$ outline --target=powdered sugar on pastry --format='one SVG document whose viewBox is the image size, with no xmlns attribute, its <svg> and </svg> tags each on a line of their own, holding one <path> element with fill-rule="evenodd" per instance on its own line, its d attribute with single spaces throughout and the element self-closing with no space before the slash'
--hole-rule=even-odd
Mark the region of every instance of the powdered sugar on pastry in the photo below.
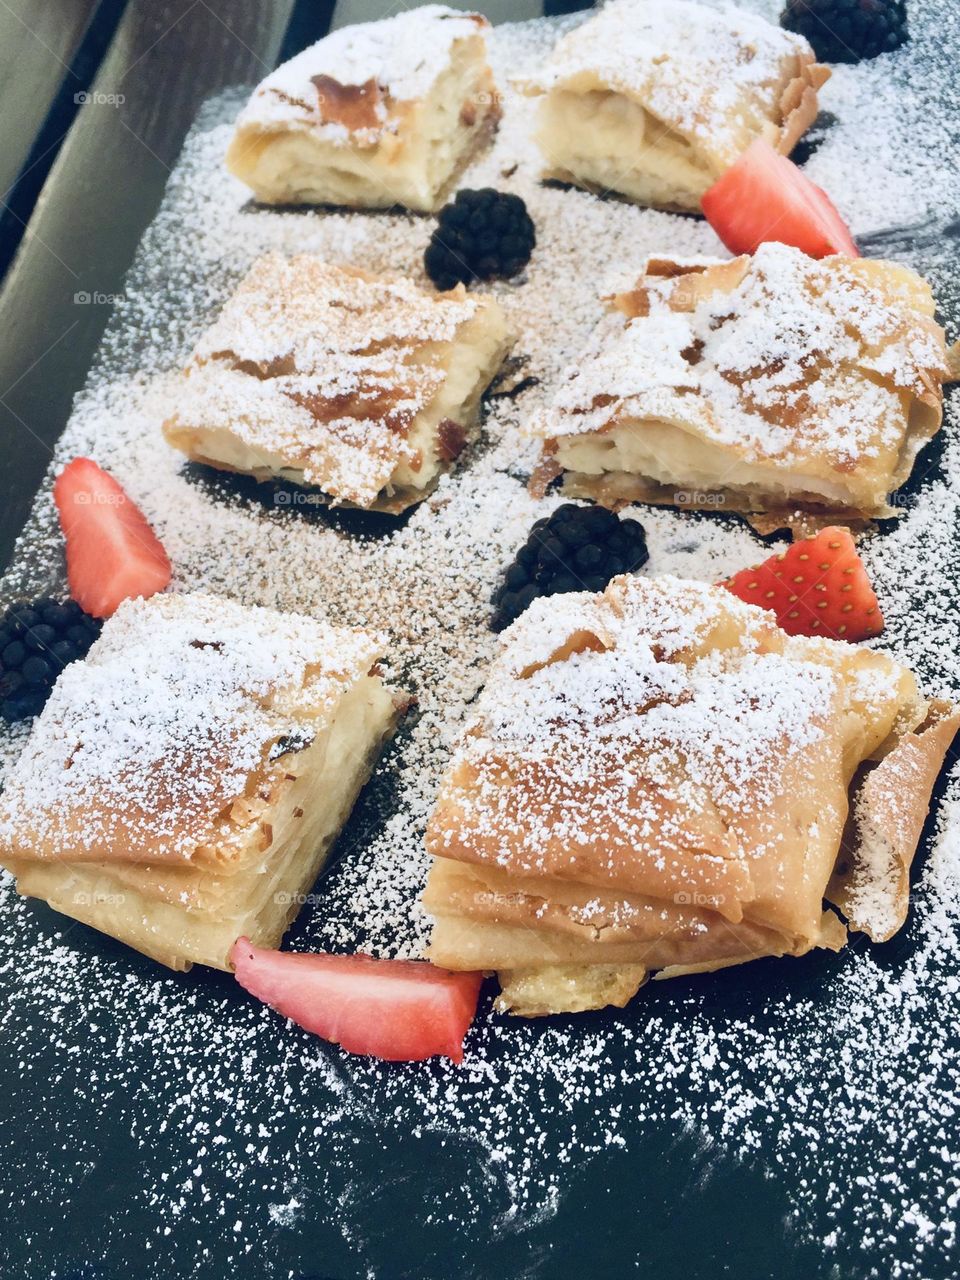
<svg viewBox="0 0 960 1280">
<path fill-rule="evenodd" d="M 230 364 L 259 366 L 254 372 L 267 377 L 278 363 L 290 374 L 325 376 L 331 381 L 331 396 L 359 395 L 367 372 L 365 360 L 373 366 L 372 378 L 380 388 L 388 387 L 385 377 L 377 384 L 375 373 L 395 375 L 409 350 L 430 342 L 452 342 L 460 326 L 476 314 L 483 300 L 462 290 L 439 296 L 427 295 L 406 278 L 384 280 L 364 275 L 363 271 L 327 264 L 306 254 L 288 259 L 273 254 L 260 258 L 197 345 L 194 358 L 200 363 L 227 357 Z"/>
<path fill-rule="evenodd" d="M 601 598 L 593 621 L 590 596 L 573 595 L 534 603 L 503 636 L 504 658 L 494 665 L 466 735 L 466 755 L 471 758 L 501 748 L 511 756 L 559 764 L 558 785 L 574 791 L 596 773 L 599 757 L 625 759 L 627 751 L 656 751 L 659 765 L 683 762 L 688 782 L 704 786 L 712 774 L 725 790 L 724 803 L 735 809 L 747 804 L 747 791 L 769 774 L 773 748 L 803 751 L 821 736 L 817 721 L 829 714 L 837 689 L 837 675 L 794 658 L 784 663 L 769 648 L 769 625 L 761 612 L 739 603 L 722 612 L 715 591 L 665 575 L 654 581 L 618 579 Z M 710 635 L 723 627 L 725 615 L 736 636 L 728 649 L 702 656 Z M 610 799 L 607 817 L 629 823 L 629 809 L 621 797 Z M 552 624 L 563 630 L 567 654 L 561 658 L 553 646 Z M 516 839 L 536 845 L 537 830 L 519 830 Z M 515 640 L 523 655 L 523 670 L 512 651 Z M 766 637 L 768 653 L 758 653 Z"/>
<path fill-rule="evenodd" d="M 315 45 L 295 56 L 263 81 L 238 119 L 238 126 L 254 124 L 266 127 L 296 123 L 309 125 L 334 142 L 346 142 L 352 137 L 372 144 L 389 123 L 390 105 L 422 98 L 448 63 L 453 42 L 474 35 L 485 19 L 436 4 L 426 4 L 376 22 L 346 26 L 336 30 Z M 354 127 L 345 119 L 325 119 L 322 85 L 317 85 L 317 78 L 332 80 L 328 94 L 338 85 L 347 91 L 368 87 L 367 100 L 359 103 L 362 110 Z"/>
<path fill-rule="evenodd" d="M 276 70 L 257 89 L 242 113 L 226 153 L 226 166 L 253 190 L 257 199 L 270 204 L 344 205 L 353 208 L 388 208 L 398 204 L 421 212 L 438 208 L 455 174 L 490 137 L 500 116 L 499 97 L 487 61 L 485 33 L 489 25 L 484 17 L 430 5 L 403 11 L 381 21 L 338 29 Z"/>
<path fill-rule="evenodd" d="M 806 40 L 734 5 L 714 8 L 682 0 L 613 0 L 581 30 L 574 31 L 560 41 L 546 68 L 533 79 L 544 89 L 587 75 L 599 84 L 638 99 L 667 127 L 702 142 L 710 151 L 733 156 L 742 148 L 744 130 L 770 117 L 776 104 L 770 93 L 780 80 L 784 59 L 810 52 Z"/>
<path fill-rule="evenodd" d="M 783 244 L 762 244 L 731 288 L 729 275 L 704 291 L 691 309 L 676 301 L 674 278 L 640 278 L 639 295 L 624 295 L 625 318 L 614 314 L 601 325 L 583 361 L 570 368 L 542 434 L 559 435 L 596 431 L 622 416 L 643 414 L 643 396 L 661 394 L 664 413 L 671 394 L 700 396 L 716 409 L 706 413 L 705 433 L 719 443 L 742 445 L 751 457 L 780 456 L 787 462 L 816 446 L 833 448 L 846 469 L 898 441 L 903 429 L 892 388 L 927 395 L 931 376 L 947 376 L 944 342 L 924 311 L 871 285 L 883 266 L 871 262 L 868 274 L 856 263 L 833 258 L 818 262 Z M 868 368 L 893 385 L 890 391 L 855 373 Z M 802 416 L 802 437 L 797 439 L 798 419 Z"/>
<path fill-rule="evenodd" d="M 884 742 L 903 717 L 911 723 L 924 713 L 912 676 L 889 659 L 836 642 L 784 637 L 764 611 L 731 598 L 726 590 L 665 576 L 617 578 L 599 598 L 580 594 L 537 601 L 502 635 L 503 647 L 443 782 L 427 834 L 428 849 L 437 859 L 426 893 L 428 911 L 439 918 L 429 953 L 441 965 L 497 969 L 548 968 L 560 958 L 573 965 L 605 962 L 602 950 L 563 954 L 556 936 L 543 938 L 542 947 L 470 933 L 466 952 L 458 951 L 457 928 L 473 922 L 500 928 L 507 906 L 484 913 L 469 891 L 444 889 L 452 874 L 445 860 L 503 868 L 510 878 L 500 886 L 506 903 L 524 876 L 536 878 L 526 897 L 538 895 L 564 913 L 552 881 L 576 882 L 587 898 L 591 886 L 612 888 L 667 904 L 672 914 L 662 935 L 646 935 L 640 954 L 608 957 L 654 968 L 800 950 L 823 944 L 822 897 L 841 845 L 851 769 Z M 652 950 L 687 923 L 681 906 L 704 898 L 723 919 L 780 933 L 732 954 Z M 832 918 L 825 944 L 842 945 L 843 929 Z M 538 1012 L 558 1011 L 544 989 Z M 730 929 L 714 920 L 727 947 Z"/>
<path fill-rule="evenodd" d="M 639 476 L 680 487 L 711 480 L 719 489 L 744 484 L 801 500 L 811 494 L 872 513 L 883 512 L 887 494 L 906 478 L 916 449 L 940 424 L 941 383 L 948 373 L 943 334 L 934 321 L 930 289 L 914 273 L 893 264 L 831 258 L 818 262 L 783 244 L 763 244 L 753 258 L 709 265 L 652 262 L 633 290 L 610 299 L 612 313 L 599 324 L 584 355 L 568 369 L 551 408 L 534 429 L 550 440 L 561 467 L 589 476 L 630 469 L 631 448 L 648 447 L 653 455 L 634 464 Z M 704 451 L 683 462 L 683 442 L 694 438 L 719 449 L 712 478 Z M 577 437 L 596 434 L 596 453 L 578 444 Z M 667 430 L 673 443 L 656 443 Z M 609 452 L 604 454 L 603 432 L 609 434 Z M 620 429 L 639 438 L 619 440 Z"/>
<path fill-rule="evenodd" d="M 716 179 L 759 136 L 787 154 L 814 121 L 818 107 L 817 90 L 829 76 L 829 68 L 818 65 L 806 41 L 733 6 L 650 0 L 615 0 L 562 40 L 545 67 L 537 68 L 524 83 L 527 92 L 540 95 L 536 137 L 548 176 L 604 193 L 614 191 L 647 206 L 699 212 L 701 198 Z"/>
<path fill-rule="evenodd" d="M 339 629 L 307 617 L 245 607 L 202 594 L 127 601 L 110 620 L 85 660 L 69 667 L 56 687 L 18 764 L 7 780 L 0 809 L 0 841 L 68 860 L 104 856 L 149 861 L 228 858 L 230 845 L 245 835 L 230 822 L 230 804 L 245 794 L 250 777 L 265 774 L 271 748 L 286 737 L 312 739 L 345 688 L 370 668 L 383 650 L 376 635 Z"/>
<path fill-rule="evenodd" d="M 380 1276 L 481 1258 L 508 1276 L 551 1267 L 564 1247 L 575 1260 L 597 1247 L 580 1190 L 588 1183 L 615 1186 L 627 1217 L 642 1203 L 661 1215 L 683 1266 L 697 1270 L 702 1202 L 669 1200 L 659 1169 L 681 1167 L 722 1215 L 755 1198 L 782 1224 L 777 1266 L 807 1277 L 827 1268 L 874 1280 L 932 1280 L 956 1254 L 958 1055 L 960 814 L 953 780 L 914 888 L 910 926 L 894 947 L 749 966 L 713 979 L 651 984 L 629 1011 L 531 1026 L 480 1012 L 462 1068 L 436 1064 L 409 1070 L 341 1057 L 240 997 L 219 974 L 180 979 L 3 890 L 0 1008 L 10 1115 L 31 1122 L 29 1149 L 3 1148 L 8 1212 L 32 1223 L 28 1243 L 11 1233 L 8 1248 L 69 1273 L 83 1256 L 112 1275 L 136 1225 L 139 1273 L 160 1278 L 315 1270 Z M 398 528 L 320 514 L 310 504 L 184 466 L 158 433 L 164 410 L 145 384 L 180 367 L 255 258 L 272 250 L 418 278 L 429 224 L 406 216 L 251 210 L 248 191 L 222 173 L 222 158 L 246 92 L 211 104 L 188 145 L 165 204 L 139 255 L 98 367 L 62 442 L 63 456 L 92 451 L 146 511 L 174 560 L 179 586 L 389 632 L 392 651 L 420 701 L 340 845 L 340 857 L 306 903 L 286 947 L 415 955 L 428 931 L 414 904 L 426 874 L 422 835 L 439 780 L 497 649 L 487 626 L 490 591 L 531 526 L 557 499 L 532 500 L 523 485 L 534 458 L 519 429 L 549 401 L 601 316 L 600 294 L 630 289 L 646 255 L 715 256 L 721 249 L 706 223 L 539 184 L 540 158 L 530 144 L 532 103 L 509 92 L 497 145 L 466 174 L 463 185 L 504 187 L 524 195 L 539 239 L 523 284 L 493 287 L 521 336 L 515 349 L 540 384 L 489 404 L 485 447 Z M 856 234 L 918 221 L 960 199 L 954 11 L 943 0 L 911 8 L 911 43 L 894 55 L 835 71 L 822 102 L 837 119 L 818 133 L 809 172 L 835 199 Z M 943 453 L 926 458 L 897 526 L 861 543 L 888 622 L 877 647 L 919 672 L 924 688 L 960 695 L 955 609 L 960 480 L 956 411 L 949 409 Z M 644 507 L 652 573 L 716 581 L 769 553 L 740 521 Z M 59 588 L 60 539 L 52 507 L 42 502 L 4 588 L 8 598 Z M 104 1134 L 133 1150 L 138 1172 L 127 1215 L 98 1215 L 79 1241 L 57 1210 L 65 1178 L 92 1203 L 116 1202 L 116 1168 L 100 1146 Z M 565 21 L 497 28 L 490 40 L 498 84 L 540 67 Z M 929 242 L 881 248 L 929 276 L 952 324 L 959 296 L 947 242 L 935 224 Z M 279 1228 L 266 1206 L 295 1198 L 304 1206 L 295 1231 Z M 401 1220 L 429 1256 L 399 1261 Z M 8 761 L 23 742 L 16 732 L 4 738 Z M 55 1211 L 37 1215 L 38 1193 Z M 775 23 L 781 2 L 763 6 Z"/>
<path fill-rule="evenodd" d="M 197 346 L 182 382 L 170 397 L 164 429 L 169 441 L 193 458 L 264 477 L 274 473 L 322 488 L 331 499 L 366 506 L 397 501 L 396 490 L 410 490 L 413 501 L 433 485 L 443 463 L 456 460 L 473 426 L 478 398 L 510 343 L 499 307 L 492 299 L 458 289 L 437 296 L 424 293 L 409 280 L 377 278 L 303 254 L 288 258 L 271 253 L 258 260 Z M 443 436 L 444 424 L 454 433 L 452 443 Z M 444 399 L 440 393 L 446 382 L 451 389 Z"/>
</svg>

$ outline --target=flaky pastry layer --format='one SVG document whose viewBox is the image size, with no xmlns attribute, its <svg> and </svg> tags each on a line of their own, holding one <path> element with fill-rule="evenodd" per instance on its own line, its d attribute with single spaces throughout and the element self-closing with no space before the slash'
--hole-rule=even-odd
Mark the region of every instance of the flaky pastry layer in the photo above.
<svg viewBox="0 0 960 1280">
<path fill-rule="evenodd" d="M 440 5 L 426 5 L 377 22 L 341 28 L 286 63 L 260 83 L 240 117 L 227 154 L 227 167 L 252 189 L 258 201 L 274 204 L 330 204 L 361 208 L 382 208 L 398 205 L 426 213 L 439 207 L 454 177 L 495 129 L 500 114 L 499 97 L 486 57 L 485 31 L 489 24 L 481 15 L 457 12 Z"/>
<path fill-rule="evenodd" d="M 650 973 L 665 977 L 719 968 L 764 956 L 802 955 L 814 947 L 841 948 L 847 935 L 841 919 L 823 908 L 825 895 L 844 906 L 851 927 L 866 928 L 872 902 L 878 929 L 901 910 L 905 879 L 935 777 L 959 719 L 952 707 L 924 702 L 911 673 L 884 654 L 830 641 L 785 636 L 764 611 L 743 604 L 723 589 L 674 579 L 622 578 L 597 597 L 581 594 L 536 602 L 504 635 L 502 651 L 442 786 L 426 839 L 434 860 L 423 902 L 435 921 L 428 956 L 448 968 L 496 970 L 502 982 L 501 1006 L 529 1015 L 624 1003 Z M 878 855 L 853 857 L 859 912 L 838 885 L 828 894 L 842 850 L 851 848 L 850 792 L 859 812 L 879 813 L 874 795 L 896 793 L 902 812 L 893 847 L 883 853 L 886 898 L 870 897 Z"/>
<path fill-rule="evenodd" d="M 817 117 L 817 90 L 829 76 L 805 40 L 742 10 L 720 10 L 683 0 L 615 0 L 561 40 L 543 71 L 522 83 L 529 94 L 541 95 L 537 139 L 546 164 L 545 176 L 605 193 L 613 190 L 645 205 L 698 212 L 701 196 L 755 139 L 761 136 L 786 155 Z"/>
<path fill-rule="evenodd" d="M 162 427 L 169 443 L 195 461 L 226 470 L 314 487 L 332 503 L 397 513 L 427 496 L 476 432 L 481 395 L 496 374 L 513 341 L 501 308 L 493 298 L 458 288 L 440 295 L 425 294 L 407 280 L 387 280 L 304 255 L 288 259 L 272 253 L 256 262 L 196 348 Z"/>
<path fill-rule="evenodd" d="M 787 246 L 770 242 L 748 256 L 723 262 L 650 259 L 634 289 L 607 299 L 609 309 L 580 361 L 568 371 L 551 406 L 532 429 L 545 440 L 543 479 L 562 474 L 565 492 L 615 507 L 636 501 L 765 515 L 769 529 L 799 510 L 860 520 L 895 514 L 888 497 L 909 477 L 917 453 L 941 427 L 943 383 L 949 375 L 942 328 L 936 323 L 930 286 L 907 268 L 881 261 L 832 257 L 817 262 Z"/>
<path fill-rule="evenodd" d="M 239 935 L 275 947 L 308 893 L 380 750 L 407 701 L 385 684 L 375 665 L 382 646 L 377 637 L 327 626 L 312 619 L 237 606 L 211 596 L 168 596 L 126 603 L 109 622 L 87 658 L 65 670 L 8 781 L 0 806 L 0 856 L 23 894 L 33 896 L 177 969 L 198 962 L 226 969 L 229 949 Z"/>
</svg>

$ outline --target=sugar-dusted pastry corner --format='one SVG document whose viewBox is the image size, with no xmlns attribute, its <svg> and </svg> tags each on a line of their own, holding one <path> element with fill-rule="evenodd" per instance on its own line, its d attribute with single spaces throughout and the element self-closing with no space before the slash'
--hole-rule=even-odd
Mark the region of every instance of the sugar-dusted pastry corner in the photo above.
<svg viewBox="0 0 960 1280">
<path fill-rule="evenodd" d="M 264 947 L 276 946 L 300 907 L 408 699 L 387 684 L 376 666 L 384 647 L 378 635 L 204 595 L 167 595 L 125 602 L 109 620 L 86 658 L 64 669 L 0 797 L 0 862 L 16 876 L 18 890 L 110 935 L 177 970 L 199 963 L 227 970 L 229 950 L 240 935 Z"/>
<path fill-rule="evenodd" d="M 447 969 L 496 970 L 502 987 L 499 1007 L 530 1016 L 625 1004 L 646 980 L 713 970 L 765 956 L 801 955 L 814 948 L 841 949 L 848 929 L 823 898 L 841 903 L 851 927 L 887 936 L 906 916 L 908 871 L 937 773 L 960 718 L 953 707 L 924 700 L 910 671 L 886 655 L 837 641 L 785 635 L 767 613 L 720 588 L 674 578 L 620 577 L 600 595 L 578 593 L 537 600 L 502 636 L 502 648 L 441 787 L 426 839 L 433 863 L 422 902 L 435 921 L 427 957 Z M 861 837 L 847 827 L 852 795 Z M 877 846 L 878 822 L 887 842 Z"/>
<path fill-rule="evenodd" d="M 550 408 L 531 426 L 544 440 L 543 477 L 562 474 L 564 492 L 615 507 L 641 501 L 762 516 L 767 529 L 786 523 L 798 512 L 861 521 L 896 514 L 887 499 L 909 476 L 917 453 L 941 427 L 943 381 L 949 377 L 943 331 L 935 320 L 931 287 L 910 269 L 891 262 L 835 256 L 816 261 L 788 246 L 769 242 L 754 254 L 720 262 L 650 259 L 633 289 L 607 300 L 608 310 L 579 361 L 566 372 Z"/>
<path fill-rule="evenodd" d="M 457 459 L 477 427 L 480 399 L 513 342 L 503 312 L 494 298 L 459 287 L 436 296 L 420 291 L 410 280 L 377 278 L 357 269 L 330 265 L 315 257 L 269 254 L 257 261 L 198 344 L 173 399 L 163 429 L 169 443 L 195 461 L 222 469 L 317 487 L 334 503 L 397 513 L 424 498 Z"/>
<path fill-rule="evenodd" d="M 831 73 L 816 62 L 808 41 L 738 7 L 715 8 L 682 0 L 614 0 L 561 39 L 545 66 L 521 85 L 529 94 L 541 95 L 537 139 L 546 167 L 544 176 L 605 192 L 613 191 L 654 207 L 696 211 L 705 192 L 756 138 L 763 138 L 786 155 L 818 115 L 817 90 Z"/>
<path fill-rule="evenodd" d="M 484 17 L 433 4 L 403 11 L 381 21 L 340 28 L 285 63 L 260 83 L 241 115 L 227 153 L 227 166 L 262 202 L 324 204 L 377 208 L 399 205 L 418 211 L 436 210 L 455 175 L 493 131 L 500 116 L 499 98 L 487 60 L 485 34 L 489 24 Z"/>
</svg>

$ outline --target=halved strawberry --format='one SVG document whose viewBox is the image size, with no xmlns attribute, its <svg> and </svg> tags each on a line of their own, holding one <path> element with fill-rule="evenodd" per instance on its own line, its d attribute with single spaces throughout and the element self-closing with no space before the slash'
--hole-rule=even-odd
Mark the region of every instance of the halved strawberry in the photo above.
<svg viewBox="0 0 960 1280">
<path fill-rule="evenodd" d="M 701 203 L 704 214 L 727 248 L 734 254 L 753 253 L 762 242 L 775 241 L 794 246 L 814 259 L 837 253 L 858 258 L 859 251 L 845 223 L 824 191 L 810 181 L 792 161 L 780 154 L 765 139 L 757 139 L 703 196 Z"/>
<path fill-rule="evenodd" d="M 53 492 L 66 542 L 67 571 L 71 595 L 87 613 L 99 618 L 109 617 L 125 598 L 148 597 L 168 586 L 173 572 L 166 552 L 141 511 L 128 497 L 117 481 L 90 459 L 81 457 L 70 462 L 57 477 Z"/>
<path fill-rule="evenodd" d="M 799 541 L 753 568 L 742 570 L 721 584 L 742 600 L 774 611 L 780 627 L 790 635 L 804 635 L 856 641 L 879 635 L 884 625 L 878 602 L 849 531 L 840 527 L 828 527 L 812 538 Z"/>
<path fill-rule="evenodd" d="M 396 961 L 376 959 L 367 955 L 298 954 L 258 948 L 241 936 L 229 954 L 238 981 L 246 990 L 307 1030 L 339 1045 L 348 1052 L 373 1056 L 390 1061 L 419 1061 L 439 1054 L 461 1063 L 463 1056 L 463 1040 L 475 1014 L 482 977 L 480 973 L 456 973 L 441 969 L 425 961 Z"/>
</svg>

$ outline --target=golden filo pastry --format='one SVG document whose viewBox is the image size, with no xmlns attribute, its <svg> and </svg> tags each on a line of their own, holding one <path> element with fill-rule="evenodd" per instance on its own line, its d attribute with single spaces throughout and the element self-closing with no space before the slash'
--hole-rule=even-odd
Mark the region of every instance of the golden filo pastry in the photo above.
<svg viewBox="0 0 960 1280">
<path fill-rule="evenodd" d="M 886 261 L 832 257 L 817 261 L 788 246 L 770 242 L 750 255 L 720 262 L 650 259 L 633 289 L 606 299 L 608 309 L 582 357 L 564 375 L 551 406 L 531 426 L 545 440 L 540 482 L 562 474 L 564 492 L 615 507 L 637 501 L 744 513 L 765 531 L 790 522 L 799 512 L 831 519 L 863 520 L 896 514 L 888 496 L 909 477 L 917 453 L 941 427 L 943 383 L 949 376 L 943 329 L 936 323 L 930 286 L 910 269 Z"/>
<path fill-rule="evenodd" d="M 227 970 L 229 949 L 241 934 L 262 946 L 276 946 L 301 905 L 408 699 L 385 683 L 377 665 L 384 643 L 377 635 L 199 594 L 170 594 L 122 603 L 86 657 L 65 668 L 8 779 L 0 803 L 0 862 L 15 875 L 18 891 L 119 939 L 176 970 L 200 963 Z"/>
<path fill-rule="evenodd" d="M 817 64 L 808 41 L 738 7 L 717 8 L 681 0 L 614 0 L 561 39 L 543 69 L 520 83 L 528 94 L 541 97 L 536 138 L 545 162 L 544 177 L 569 182 L 604 193 L 614 191 L 649 206 L 698 212 L 702 195 L 758 137 L 787 155 L 818 115 L 817 90 L 830 75 L 828 67 Z"/>
<path fill-rule="evenodd" d="M 743 603 L 723 588 L 672 578 L 622 577 L 597 596 L 579 592 L 535 601 L 503 635 L 501 651 L 440 790 L 426 838 L 433 862 L 422 903 L 435 921 L 427 956 L 444 968 L 496 970 L 502 987 L 499 1007 L 527 1016 L 625 1004 L 651 973 L 665 977 L 720 968 L 764 956 L 801 955 L 816 947 L 840 949 L 848 931 L 823 898 L 851 904 L 850 927 L 879 930 L 905 914 L 906 880 L 934 780 L 960 717 L 947 703 L 927 703 L 910 672 L 886 655 L 835 641 L 786 636 L 766 611 Z M 900 814 L 894 848 L 877 849 L 875 835 L 895 778 Z"/>
<path fill-rule="evenodd" d="M 426 294 L 407 279 L 380 279 L 358 269 L 331 265 L 314 256 L 269 254 L 257 260 L 196 347 L 178 388 L 173 392 L 163 430 L 168 442 L 193 460 L 222 469 L 318 488 L 332 503 L 396 513 L 425 498 L 456 461 L 477 427 L 481 395 L 494 377 L 513 341 L 503 313 L 495 299 L 459 287 L 444 294 Z"/>
<path fill-rule="evenodd" d="M 282 65 L 259 85 L 241 114 L 227 154 L 227 167 L 265 203 L 329 204 L 375 209 L 401 205 L 420 212 L 438 208 L 456 175 L 494 130 L 500 115 L 499 98 L 487 60 L 485 34 L 489 24 L 482 15 L 455 11 L 442 5 L 424 5 L 379 21 L 340 28 Z"/>
</svg>

